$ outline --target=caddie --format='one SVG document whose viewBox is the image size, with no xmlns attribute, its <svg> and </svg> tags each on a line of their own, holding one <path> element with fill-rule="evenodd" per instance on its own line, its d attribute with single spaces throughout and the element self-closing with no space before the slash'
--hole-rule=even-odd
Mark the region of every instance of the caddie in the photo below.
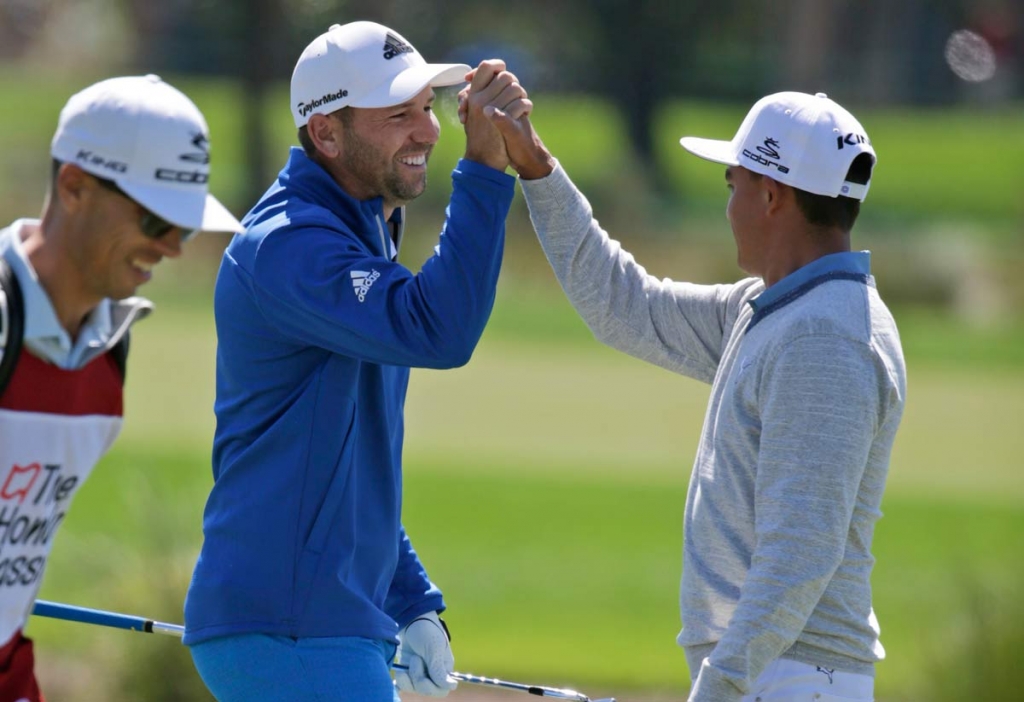
<svg viewBox="0 0 1024 702">
<path fill-rule="evenodd" d="M 62 524 L 76 492 L 119 433 L 122 423 L 124 378 L 130 326 L 150 313 L 151 302 L 133 295 L 161 260 L 179 256 L 185 242 L 199 230 L 238 231 L 242 225 L 208 191 L 210 141 L 204 117 L 190 99 L 155 75 L 106 79 L 73 95 L 62 110 L 51 145 L 52 175 L 40 218 L 18 219 L 0 232 L 0 626 L 0 700 L 43 700 L 34 673 L 32 642 L 21 634 L 41 583 L 56 529 Z"/>
</svg>

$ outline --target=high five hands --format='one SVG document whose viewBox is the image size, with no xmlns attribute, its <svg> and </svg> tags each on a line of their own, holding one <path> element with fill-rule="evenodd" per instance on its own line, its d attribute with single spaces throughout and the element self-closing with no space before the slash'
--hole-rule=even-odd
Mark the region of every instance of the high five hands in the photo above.
<svg viewBox="0 0 1024 702">
<path fill-rule="evenodd" d="M 465 126 L 467 137 L 466 157 L 502 171 L 509 164 L 524 179 L 528 180 L 545 177 L 554 169 L 555 161 L 535 131 L 529 119 L 533 105 L 515 75 L 507 71 L 504 61 L 497 59 L 481 61 L 479 66 L 468 73 L 465 78 L 470 84 L 459 93 L 459 119 Z"/>
</svg>

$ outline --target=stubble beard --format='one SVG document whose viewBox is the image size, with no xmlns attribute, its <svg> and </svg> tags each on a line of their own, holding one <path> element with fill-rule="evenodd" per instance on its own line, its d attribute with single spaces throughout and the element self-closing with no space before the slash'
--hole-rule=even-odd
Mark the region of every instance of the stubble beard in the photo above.
<svg viewBox="0 0 1024 702">
<path fill-rule="evenodd" d="M 389 170 L 384 173 L 384 187 L 383 194 L 384 200 L 390 204 L 400 205 L 415 199 L 425 192 L 426 184 L 426 174 L 424 173 L 422 178 L 412 182 L 403 179 L 398 171 L 400 167 L 391 162 Z"/>
<path fill-rule="evenodd" d="M 394 159 L 390 158 L 379 149 L 361 137 L 346 126 L 345 142 L 346 148 L 344 168 L 365 184 L 372 192 L 382 197 L 387 206 L 400 206 L 417 198 L 425 191 L 427 181 L 425 171 L 422 178 L 410 182 L 402 177 L 399 166 Z"/>
</svg>

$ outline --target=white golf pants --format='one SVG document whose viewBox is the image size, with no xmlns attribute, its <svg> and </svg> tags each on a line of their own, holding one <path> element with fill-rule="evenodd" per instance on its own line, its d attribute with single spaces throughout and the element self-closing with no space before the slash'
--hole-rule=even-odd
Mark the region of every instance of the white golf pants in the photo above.
<svg viewBox="0 0 1024 702">
<path fill-rule="evenodd" d="M 785 659 L 777 659 L 758 677 L 752 689 L 752 694 L 745 696 L 741 702 L 873 702 L 874 677 L 868 675 L 845 672 Z"/>
</svg>

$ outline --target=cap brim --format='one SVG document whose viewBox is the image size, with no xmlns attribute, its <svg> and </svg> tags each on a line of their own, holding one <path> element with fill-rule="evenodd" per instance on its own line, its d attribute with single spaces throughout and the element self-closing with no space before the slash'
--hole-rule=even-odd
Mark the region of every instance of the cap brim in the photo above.
<svg viewBox="0 0 1024 702">
<path fill-rule="evenodd" d="M 730 166 L 738 166 L 739 163 L 734 144 L 730 141 L 717 140 L 695 137 L 684 137 L 679 140 L 683 148 L 702 159 Z"/>
<path fill-rule="evenodd" d="M 202 225 L 199 229 L 205 231 L 237 233 L 243 231 L 244 227 L 236 217 L 221 203 L 211 194 L 207 194 L 203 216 Z"/>
<path fill-rule="evenodd" d="M 187 190 L 179 187 L 167 186 L 147 186 L 127 181 L 118 181 L 118 186 L 138 203 L 168 222 L 189 230 L 238 232 L 244 229 L 240 222 L 211 194 L 199 195 L 193 185 Z"/>
<path fill-rule="evenodd" d="M 410 100 L 427 87 L 441 87 L 459 84 L 465 82 L 465 75 L 471 68 L 464 64 L 423 64 L 410 67 L 397 74 L 392 80 L 358 100 L 351 102 L 349 106 L 360 108 L 374 108 L 394 106 Z"/>
</svg>

